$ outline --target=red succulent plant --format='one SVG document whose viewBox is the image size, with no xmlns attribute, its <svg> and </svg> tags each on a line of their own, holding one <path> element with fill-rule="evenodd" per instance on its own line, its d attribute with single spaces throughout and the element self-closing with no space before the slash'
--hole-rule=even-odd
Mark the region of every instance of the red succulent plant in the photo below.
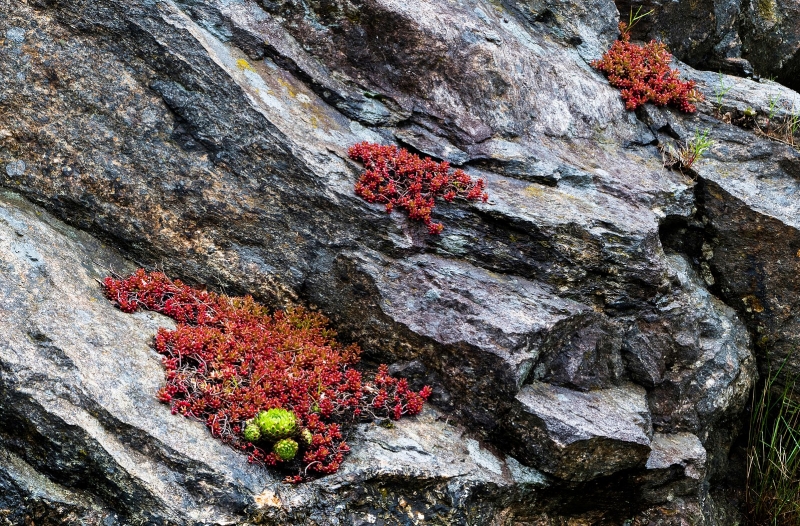
<svg viewBox="0 0 800 526">
<path fill-rule="evenodd" d="M 658 106 L 672 105 L 687 113 L 696 111 L 695 103 L 705 98 L 697 89 L 694 81 L 682 81 L 678 70 L 669 68 L 672 56 L 668 51 L 665 44 L 653 41 L 643 45 L 631 43 L 626 22 L 619 22 L 621 36 L 604 55 L 601 59 L 592 62 L 592 66 L 606 74 L 611 85 L 619 88 L 627 109 L 634 110 L 645 103 L 650 102 Z"/>
<path fill-rule="evenodd" d="M 452 170 L 446 161 L 438 163 L 427 157 L 422 158 L 399 147 L 362 142 L 352 146 L 348 152 L 350 158 L 363 163 L 366 169 L 355 186 L 356 194 L 371 203 L 385 204 L 387 212 L 391 213 L 397 207 L 407 212 L 410 219 L 424 222 L 430 234 L 439 234 L 443 229 L 443 225 L 432 221 L 431 216 L 437 196 L 450 203 L 457 198 L 487 201 L 489 196 L 484 190 L 486 182 L 482 179 L 474 180 L 461 169 Z"/>
<path fill-rule="evenodd" d="M 272 313 L 249 297 L 232 297 L 189 287 L 158 272 L 149 273 L 141 269 L 125 279 L 107 277 L 103 283 L 106 294 L 124 313 L 146 308 L 167 315 L 177 322 L 176 330 L 160 329 L 155 337 L 155 347 L 166 369 L 166 383 L 157 394 L 160 401 L 171 405 L 172 413 L 203 420 L 214 437 L 249 453 L 251 461 L 273 466 L 280 464 L 298 471 L 286 481 L 298 482 L 311 473 L 323 474 L 336 472 L 348 450 L 342 430 L 366 416 L 394 418 L 419 413 L 432 390 L 427 386 L 418 392 L 411 391 L 406 380 L 391 378 L 385 365 L 381 366 L 372 382 L 363 380 L 361 373 L 352 367 L 359 361 L 360 349 L 357 345 L 343 346 L 334 339 L 336 333 L 326 327 L 327 319 L 320 314 L 298 307 Z M 246 440 L 243 435 L 246 422 L 258 413 L 273 408 L 282 408 L 293 412 L 304 435 L 309 438 L 294 462 L 286 464 L 276 454 Z"/>
</svg>

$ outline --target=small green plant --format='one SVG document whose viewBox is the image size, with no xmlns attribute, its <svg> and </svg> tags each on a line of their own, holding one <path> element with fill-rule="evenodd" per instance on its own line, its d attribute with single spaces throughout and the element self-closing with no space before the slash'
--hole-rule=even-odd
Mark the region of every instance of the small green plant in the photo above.
<svg viewBox="0 0 800 526">
<path fill-rule="evenodd" d="M 769 107 L 768 116 L 769 121 L 773 120 L 777 112 L 778 108 L 778 99 L 771 95 L 768 100 Z"/>
<path fill-rule="evenodd" d="M 273 447 L 273 452 L 283 461 L 289 461 L 295 458 L 300 445 L 294 440 L 290 438 L 287 438 L 277 441 Z"/>
<path fill-rule="evenodd" d="M 296 416 L 293 412 L 280 408 L 274 408 L 267 411 L 260 411 L 253 421 L 258 427 L 262 438 L 265 438 L 271 441 L 277 441 L 291 436 L 296 432 L 297 428 Z"/>
<path fill-rule="evenodd" d="M 747 483 L 746 500 L 749 523 L 756 525 L 783 526 L 800 524 L 800 405 L 797 401 L 797 377 L 788 378 L 784 375 L 786 360 L 776 369 L 771 369 L 761 389 L 757 389 L 753 395 L 747 457 Z M 781 387 L 778 379 L 785 382 Z"/>
<path fill-rule="evenodd" d="M 261 436 L 259 425 L 252 423 L 246 425 L 243 434 L 244 437 L 248 442 L 255 443 L 259 441 Z"/>
<path fill-rule="evenodd" d="M 770 96 L 768 100 L 768 107 L 767 114 L 765 119 L 758 119 L 756 114 L 752 119 L 752 125 L 755 129 L 757 133 L 769 138 L 797 148 L 795 137 L 800 131 L 800 115 L 793 104 L 791 112 L 787 111 L 785 115 L 778 115 L 779 110 L 786 107 L 786 103 L 782 103 L 774 96 Z M 750 117 L 750 114 L 745 110 L 744 117 Z"/>
<path fill-rule="evenodd" d="M 707 129 L 701 133 L 698 129 L 693 138 L 687 143 L 687 168 L 689 167 L 707 151 L 712 147 L 713 141 L 709 139 L 710 130 Z"/>
<path fill-rule="evenodd" d="M 620 30 L 626 35 L 628 35 L 631 29 L 642 19 L 650 15 L 654 12 L 654 8 L 644 13 L 641 13 L 643 6 L 639 6 L 634 14 L 633 7 L 631 7 L 629 15 L 629 21 L 624 29 L 620 25 Z"/>
<path fill-rule="evenodd" d="M 724 96 L 733 88 L 733 85 L 725 86 L 724 81 L 724 76 L 721 70 L 718 74 L 718 86 L 715 92 L 715 99 L 718 113 L 721 113 L 722 108 L 722 104 Z"/>
<path fill-rule="evenodd" d="M 800 116 L 793 107 L 791 115 L 788 118 L 787 122 L 789 134 L 789 137 L 793 138 L 796 133 L 800 130 Z"/>
<path fill-rule="evenodd" d="M 693 138 L 689 140 L 683 145 L 676 148 L 671 145 L 661 148 L 665 168 L 666 167 L 680 170 L 690 170 L 693 164 L 706 152 L 713 146 L 713 141 L 709 138 L 710 130 L 706 129 L 705 131 L 696 130 Z"/>
</svg>

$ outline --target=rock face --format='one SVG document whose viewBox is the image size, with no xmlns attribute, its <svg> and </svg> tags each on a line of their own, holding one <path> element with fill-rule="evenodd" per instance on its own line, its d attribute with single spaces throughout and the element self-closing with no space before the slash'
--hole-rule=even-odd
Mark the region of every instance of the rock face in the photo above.
<svg viewBox="0 0 800 526">
<path fill-rule="evenodd" d="M 718 118 L 723 112 L 769 111 L 770 100 L 795 101 L 799 95 L 779 85 L 684 69 L 708 95 L 695 117 L 649 107 L 626 113 L 619 95 L 590 65 L 613 41 L 619 14 L 612 0 L 585 2 L 250 1 L 41 0 L 0 4 L 0 163 L 0 185 L 13 192 L 0 203 L 0 310 L 0 399 L 1 505 L 13 520 L 202 524 L 562 524 L 729 524 L 736 512 L 721 497 L 748 393 L 767 355 L 785 357 L 797 343 L 798 189 L 798 151 Z M 392 429 L 359 427 L 353 452 L 339 473 L 294 488 L 211 439 L 200 425 L 170 414 L 154 397 L 163 373 L 149 342 L 163 318 L 123 315 L 106 303 L 94 281 L 108 267 L 132 269 L 124 256 L 193 282 L 252 294 L 275 307 L 298 302 L 314 304 L 329 316 L 343 339 L 360 342 L 369 362 L 386 362 L 417 386 L 432 384 L 434 408 Z M 446 226 L 441 236 L 356 197 L 352 189 L 360 168 L 345 155 L 349 145 L 363 140 L 399 144 L 453 163 L 488 181 L 489 203 L 443 205 L 433 215 Z M 694 168 L 695 179 L 664 168 L 656 144 L 686 139 L 707 128 L 715 144 Z M 717 81 L 731 87 L 720 102 L 712 97 Z"/>
<path fill-rule="evenodd" d="M 642 12 L 653 11 L 652 15 L 640 21 L 634 31 L 635 38 L 655 39 L 666 42 L 677 57 L 695 67 L 743 76 L 759 76 L 773 78 L 796 90 L 800 89 L 800 8 L 795 0 L 679 0 L 668 2 L 653 0 L 637 1 L 615 0 L 621 14 L 626 15 L 642 6 Z"/>
<path fill-rule="evenodd" d="M 369 516 L 400 517 L 407 513 L 462 524 L 466 515 L 490 519 L 501 498 L 522 502 L 523 496 L 547 485 L 545 476 L 510 459 L 487 450 L 433 410 L 391 430 L 372 425 L 358 430 L 354 452 L 340 473 L 298 488 L 282 484 L 265 469 L 248 464 L 245 457 L 212 438 L 202 424 L 175 416 L 152 395 L 164 380 L 160 357 L 149 346 L 156 328 L 173 325 L 171 320 L 150 312 L 126 316 L 106 302 L 96 281 L 110 269 L 129 270 L 131 265 L 87 235 L 71 229 L 14 197 L 0 199 L 0 249 L 3 255 L 1 329 L 5 337 L 0 347 L 2 442 L 3 463 L 0 467 L 0 505 L 14 525 L 28 516 L 35 521 L 60 519 L 90 524 L 149 523 L 233 524 L 248 517 L 264 524 L 286 524 L 294 520 L 324 524 L 337 518 L 369 523 Z M 475 492 L 488 494 L 478 501 Z"/>
<path fill-rule="evenodd" d="M 635 37 L 648 40 L 655 39 L 666 42 L 673 53 L 682 60 L 697 67 L 741 75 L 753 75 L 753 64 L 743 57 L 742 27 L 747 16 L 745 5 L 749 0 L 713 0 L 662 2 L 655 0 L 642 2 L 626 0 L 617 0 L 616 3 L 624 20 L 628 21 L 631 10 L 635 12 L 642 6 L 640 13 L 653 11 L 650 15 L 640 20 L 633 29 Z M 764 71 L 758 61 L 758 72 Z"/>
</svg>

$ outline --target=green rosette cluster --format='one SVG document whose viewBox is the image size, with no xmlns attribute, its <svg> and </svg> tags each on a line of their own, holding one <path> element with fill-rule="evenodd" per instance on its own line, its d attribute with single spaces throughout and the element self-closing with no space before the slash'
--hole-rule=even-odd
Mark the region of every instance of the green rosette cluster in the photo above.
<svg viewBox="0 0 800 526">
<path fill-rule="evenodd" d="M 254 423 L 248 423 L 245 428 L 243 433 L 244 439 L 252 443 L 257 442 L 261 437 L 261 433 L 260 429 L 258 425 Z"/>
<path fill-rule="evenodd" d="M 253 421 L 258 427 L 262 438 L 272 441 L 277 441 L 288 438 L 295 434 L 298 428 L 295 414 L 291 411 L 279 408 L 274 408 L 267 411 L 260 411 Z"/>
<path fill-rule="evenodd" d="M 260 443 L 264 445 L 272 443 L 272 450 L 279 459 L 285 462 L 294 459 L 300 448 L 301 442 L 305 448 L 311 445 L 313 437 L 312 433 L 306 428 L 300 428 L 295 414 L 291 411 L 279 408 L 274 408 L 267 411 L 261 411 L 252 419 L 247 421 L 242 432 L 244 439 L 252 443 Z"/>
<path fill-rule="evenodd" d="M 285 438 L 275 443 L 273 450 L 277 457 L 283 461 L 291 461 L 296 455 L 300 445 L 294 440 L 290 438 Z"/>
</svg>

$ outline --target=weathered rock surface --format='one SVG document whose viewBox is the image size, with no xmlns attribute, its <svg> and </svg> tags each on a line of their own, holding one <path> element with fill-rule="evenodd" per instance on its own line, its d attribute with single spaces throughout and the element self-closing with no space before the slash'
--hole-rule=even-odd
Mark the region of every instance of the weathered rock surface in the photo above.
<svg viewBox="0 0 800 526">
<path fill-rule="evenodd" d="M 417 384 L 433 384 L 435 408 L 391 430 L 373 426 L 358 430 L 353 453 L 338 474 L 298 487 L 286 487 L 210 438 L 199 424 L 173 416 L 153 398 L 162 374 L 148 343 L 161 318 L 123 315 L 105 303 L 93 281 L 105 265 L 130 266 L 85 235 L 39 217 L 19 202 L 3 201 L 0 259 L 4 293 L 0 380 L 1 444 L 9 461 L 0 464 L 1 504 L 21 517 L 84 517 L 86 521 L 138 520 L 152 523 L 401 524 L 437 520 L 444 524 L 558 524 L 562 521 L 721 524 L 734 514 L 716 498 L 756 370 L 752 350 L 786 356 L 797 337 L 797 222 L 799 202 L 796 150 L 718 119 L 719 111 L 767 110 L 773 97 L 794 102 L 799 95 L 779 85 L 722 76 L 733 87 L 718 104 L 712 93 L 720 75 L 684 68 L 709 96 L 696 117 L 653 108 L 627 113 L 616 91 L 588 65 L 615 39 L 618 13 L 613 2 L 466 2 L 226 1 L 0 1 L 0 79 L 0 184 L 147 265 L 157 265 L 186 280 L 253 294 L 273 306 L 312 302 L 329 316 L 343 338 L 360 342 L 369 361 L 384 361 Z M 346 147 L 359 141 L 393 141 L 452 162 L 488 180 L 489 203 L 443 205 L 434 215 L 446 225 L 441 237 L 352 195 L 359 167 L 347 159 Z M 664 168 L 655 144 L 687 139 L 708 128 L 715 146 L 694 168 L 696 180 Z M 715 1 L 721 36 L 732 26 Z"/>
<path fill-rule="evenodd" d="M 800 5 L 790 0 L 748 0 L 742 4 L 742 26 L 740 30 L 743 42 L 742 54 L 758 67 L 761 75 L 774 78 L 795 90 L 800 89 L 800 81 L 797 76 L 800 72 Z"/>
<path fill-rule="evenodd" d="M 0 417 L 5 424 L 0 432 L 0 488 L 4 517 L 13 524 L 25 520 L 93 524 L 161 523 L 228 524 L 247 522 L 262 524 L 361 524 L 436 521 L 446 524 L 462 524 L 469 520 L 501 524 L 516 518 L 546 520 L 575 515 L 573 500 L 584 498 L 597 503 L 607 517 L 635 513 L 636 505 L 613 509 L 599 501 L 605 494 L 594 487 L 576 489 L 477 441 L 435 408 L 389 429 L 374 425 L 360 426 L 352 439 L 353 452 L 339 473 L 299 486 L 285 485 L 263 468 L 247 463 L 245 457 L 212 439 L 201 424 L 175 415 L 152 395 L 164 378 L 159 356 L 148 346 L 157 326 L 171 326 L 171 320 L 152 313 L 123 314 L 104 300 L 97 281 L 110 267 L 124 272 L 132 265 L 93 238 L 64 225 L 14 195 L 0 197 L 0 253 L 4 254 L 0 290 L 6 300 L 1 308 L 0 329 L 8 339 L 0 348 Z M 561 431 L 563 439 L 574 442 L 593 438 L 582 433 L 615 434 L 610 438 L 633 443 L 642 468 L 649 453 L 650 428 L 643 388 L 628 386 L 612 392 L 579 393 L 560 387 L 556 396 L 571 400 L 575 412 L 570 432 Z M 692 478 L 701 478 L 704 450 L 696 439 L 692 451 L 679 452 L 663 447 L 653 448 L 652 470 L 659 484 L 681 482 L 675 473 L 662 473 L 670 462 L 693 469 Z M 563 471 L 567 479 L 614 475 L 614 461 L 632 467 L 628 449 L 611 445 L 604 449 L 617 459 L 581 457 L 604 472 Z M 584 446 L 572 448 L 564 458 L 574 465 Z M 623 487 L 637 488 L 641 481 L 628 477 L 617 481 Z M 605 418 L 634 417 L 638 422 L 619 421 L 616 431 Z M 600 417 L 587 427 L 579 418 L 590 415 Z M 558 420 L 556 405 L 543 408 Z M 531 397 L 530 385 L 519 396 Z"/>
<path fill-rule="evenodd" d="M 327 524 L 337 520 L 370 522 L 369 517 L 391 516 L 462 523 L 467 514 L 490 519 L 520 497 L 547 485 L 544 475 L 484 448 L 433 410 L 390 430 L 372 425 L 359 429 L 348 464 L 336 475 L 299 487 L 285 485 L 263 468 L 247 464 L 246 457 L 214 440 L 200 423 L 175 416 L 152 395 L 164 380 L 160 358 L 149 346 L 156 327 L 172 325 L 171 320 L 152 313 L 123 314 L 106 302 L 96 281 L 111 266 L 123 271 L 131 265 L 90 237 L 61 224 L 15 197 L 0 199 L 0 251 L 2 255 L 0 328 L 5 340 L 0 346 L 0 406 L 2 458 L 0 465 L 0 502 L 7 520 L 20 524 L 24 516 L 100 524 L 123 524 L 129 522 L 231 524 L 248 519 L 267 524 L 285 524 L 290 520 Z"/>
<path fill-rule="evenodd" d="M 633 29 L 634 37 L 645 40 L 656 39 L 667 43 L 671 51 L 682 60 L 696 67 L 746 76 L 753 74 L 753 66 L 749 61 L 742 57 L 743 49 L 740 29 L 748 14 L 743 9 L 748 0 L 709 0 L 662 2 L 658 0 L 647 0 L 643 2 L 627 0 L 616 0 L 616 4 L 627 23 L 632 9 L 635 13 L 642 6 L 640 13 L 653 12 L 638 22 Z"/>
<path fill-rule="evenodd" d="M 795 0 L 678 0 L 667 2 L 656 0 L 614 0 L 623 16 L 642 7 L 642 13 L 652 10 L 652 15 L 641 20 L 633 30 L 634 37 L 644 40 L 656 39 L 665 42 L 679 59 L 695 67 L 747 77 L 773 78 L 795 90 L 800 89 L 800 8 Z"/>
<path fill-rule="evenodd" d="M 652 426 L 644 389 L 638 386 L 624 386 L 582 393 L 546 384 L 536 382 L 521 390 L 517 397 L 518 408 L 509 424 L 525 429 L 524 441 L 519 451 L 533 458 L 526 459 L 561 478 L 569 480 L 588 480 L 627 469 L 644 467 L 651 450 Z"/>
</svg>

